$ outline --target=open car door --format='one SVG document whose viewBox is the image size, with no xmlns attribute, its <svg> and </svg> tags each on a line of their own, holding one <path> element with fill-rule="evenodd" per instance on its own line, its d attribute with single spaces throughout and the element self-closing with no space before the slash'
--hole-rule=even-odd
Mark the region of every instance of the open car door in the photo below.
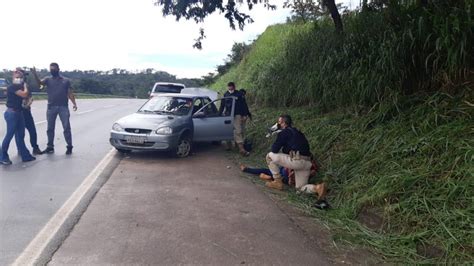
<svg viewBox="0 0 474 266">
<path fill-rule="evenodd" d="M 194 130 L 193 140 L 197 142 L 217 141 L 232 140 L 233 138 L 233 125 L 235 106 L 235 97 L 226 97 L 217 100 L 211 101 L 205 97 L 204 102 L 204 106 L 195 112 L 192 119 L 193 120 Z M 222 113 L 220 111 L 221 104 L 225 106 Z"/>
</svg>

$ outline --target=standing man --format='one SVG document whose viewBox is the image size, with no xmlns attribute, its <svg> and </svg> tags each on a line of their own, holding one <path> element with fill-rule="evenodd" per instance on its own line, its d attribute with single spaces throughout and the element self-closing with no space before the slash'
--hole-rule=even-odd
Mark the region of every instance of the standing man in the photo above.
<svg viewBox="0 0 474 266">
<path fill-rule="evenodd" d="M 9 145 L 14 136 L 15 136 L 16 145 L 23 162 L 34 161 L 36 158 L 31 155 L 26 146 L 24 141 L 25 133 L 25 124 L 22 109 L 22 102 L 24 98 L 28 97 L 29 93 L 28 88 L 24 86 L 24 75 L 23 71 L 16 69 L 13 73 L 13 84 L 7 87 L 7 96 L 6 109 L 4 116 L 6 123 L 6 134 L 2 143 L 2 147 L 0 157 L 0 164 L 7 165 L 11 165 L 12 163 L 8 154 Z"/>
<path fill-rule="evenodd" d="M 70 114 L 68 104 L 68 99 L 72 101 L 74 111 L 78 110 L 74 94 L 73 93 L 70 80 L 60 75 L 59 71 L 60 71 L 58 63 L 50 63 L 50 70 L 51 76 L 40 80 L 34 67 L 32 71 L 36 80 L 40 86 L 46 86 L 48 97 L 47 120 L 47 130 L 48 142 L 47 147 L 42 153 L 54 153 L 54 138 L 56 121 L 58 114 L 62 124 L 64 136 L 67 146 L 66 154 L 68 155 L 72 154 L 73 145 L 72 144 L 72 136 L 70 122 Z"/>
<path fill-rule="evenodd" d="M 237 91 L 236 87 L 234 82 L 228 82 L 228 91 L 224 95 L 224 97 L 235 97 L 234 122 L 234 139 L 239 149 L 239 152 L 244 156 L 248 156 L 249 152 L 245 150 L 244 145 L 244 134 L 246 122 L 250 114 L 249 109 L 244 96 L 241 91 Z M 223 104 L 221 104 L 219 113 L 222 115 L 230 115 L 232 108 L 232 100 L 224 100 Z"/>
<path fill-rule="evenodd" d="M 282 166 L 294 170 L 295 176 L 295 186 L 298 190 L 308 183 L 308 181 L 312 164 L 309 144 L 304 134 L 295 128 L 292 127 L 292 118 L 288 115 L 281 115 L 278 120 L 278 126 L 283 130 L 277 134 L 277 138 L 272 147 L 271 152 L 267 154 L 266 158 L 270 171 L 272 172 L 274 181 L 267 182 L 266 186 L 270 188 L 281 190 L 283 189 L 283 184 L 279 166 Z"/>
</svg>

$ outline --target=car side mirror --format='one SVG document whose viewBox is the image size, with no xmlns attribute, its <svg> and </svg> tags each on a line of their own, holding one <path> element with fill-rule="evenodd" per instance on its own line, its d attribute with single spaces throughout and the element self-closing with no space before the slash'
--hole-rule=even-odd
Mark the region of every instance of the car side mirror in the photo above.
<svg viewBox="0 0 474 266">
<path fill-rule="evenodd" d="M 203 111 L 199 111 L 201 112 L 196 112 L 193 116 L 193 118 L 205 118 L 206 116 L 205 112 Z"/>
</svg>

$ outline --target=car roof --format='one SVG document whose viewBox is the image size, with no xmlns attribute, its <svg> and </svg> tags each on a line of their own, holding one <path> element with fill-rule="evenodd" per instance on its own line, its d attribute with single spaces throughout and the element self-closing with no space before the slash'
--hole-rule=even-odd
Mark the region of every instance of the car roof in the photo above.
<svg viewBox="0 0 474 266">
<path fill-rule="evenodd" d="M 155 85 L 169 85 L 178 86 L 185 87 L 185 85 L 180 83 L 164 82 L 156 82 Z"/>
<path fill-rule="evenodd" d="M 173 93 L 172 93 L 159 93 L 157 97 L 163 96 L 168 97 L 173 97 L 190 98 L 194 98 L 203 97 L 202 95 L 192 94 Z M 210 97 L 204 96 L 205 97 L 209 98 Z"/>
</svg>

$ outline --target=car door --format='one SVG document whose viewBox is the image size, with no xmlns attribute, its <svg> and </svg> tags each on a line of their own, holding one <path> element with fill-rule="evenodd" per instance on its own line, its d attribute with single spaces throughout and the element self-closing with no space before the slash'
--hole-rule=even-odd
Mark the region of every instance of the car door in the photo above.
<svg viewBox="0 0 474 266">
<path fill-rule="evenodd" d="M 193 118 L 194 133 L 193 140 L 197 142 L 208 141 L 214 141 L 233 140 L 233 123 L 235 107 L 235 97 L 227 97 L 213 101 L 208 98 L 203 98 L 204 106 L 196 112 L 194 113 Z M 219 113 L 221 104 L 225 104 L 225 101 L 231 101 L 232 103 L 231 112 L 223 112 L 224 114 Z"/>
</svg>

